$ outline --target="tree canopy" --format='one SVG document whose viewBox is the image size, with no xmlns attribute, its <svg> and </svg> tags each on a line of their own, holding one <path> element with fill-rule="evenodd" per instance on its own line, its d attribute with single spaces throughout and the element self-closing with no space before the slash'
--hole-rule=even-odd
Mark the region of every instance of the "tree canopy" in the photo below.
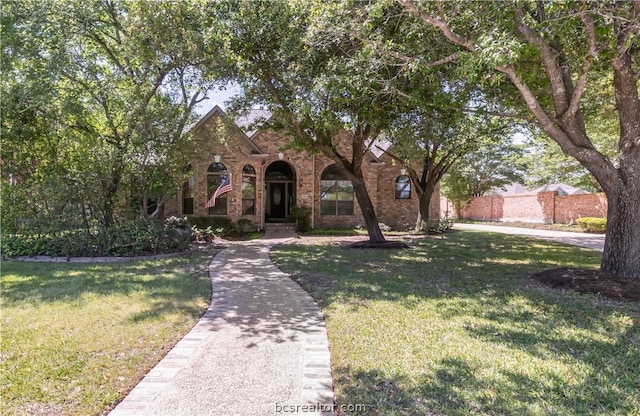
<svg viewBox="0 0 640 416">
<path fill-rule="evenodd" d="M 42 216 L 71 212 L 109 227 L 129 207 L 142 216 L 150 212 L 145 201 L 154 198 L 160 206 L 182 172 L 189 150 L 187 130 L 193 108 L 215 82 L 235 80 L 245 89 L 234 107 L 263 106 L 273 112 L 276 127 L 290 138 L 292 147 L 326 155 L 351 179 L 372 241 L 384 241 L 361 173 L 366 153 L 384 137 L 392 139 L 400 154 L 403 148 L 422 150 L 423 171 L 413 170 L 412 179 L 425 188 L 430 177 L 438 180 L 459 150 L 477 147 L 478 141 L 459 131 L 463 126 L 490 125 L 491 116 L 521 119 L 552 141 L 591 174 L 608 197 L 608 227 L 601 274 L 640 278 L 640 112 L 639 83 L 640 2 L 463 1 L 455 2 L 405 0 L 355 1 L 267 1 L 169 2 L 97 0 L 89 2 L 15 1 L 2 2 L 2 159 L 3 173 L 20 182 L 3 201 L 3 218 L 25 211 Z M 336 140 L 341 133 L 349 139 L 350 149 L 340 149 Z"/>
<path fill-rule="evenodd" d="M 640 215 L 640 148 L 640 100 L 638 94 L 640 42 L 640 2 L 594 2 L 588 1 L 566 2 L 423 2 L 408 0 L 398 0 L 406 12 L 415 17 L 416 31 L 421 27 L 430 34 L 437 28 L 441 37 L 430 42 L 445 41 L 458 48 L 454 53 L 441 58 L 458 61 L 461 70 L 477 82 L 486 84 L 485 94 L 494 102 L 499 102 L 533 123 L 559 145 L 563 152 L 574 158 L 594 176 L 608 198 L 608 224 L 604 253 L 600 271 L 604 275 L 640 277 Z M 607 79 L 611 81 L 619 129 L 617 158 L 612 159 L 595 145 L 585 118 L 590 109 L 597 108 L 600 103 L 586 101 Z M 410 54 L 416 62 L 421 62 L 421 54 Z"/>
<path fill-rule="evenodd" d="M 216 2 L 216 17 L 222 23 L 220 37 L 225 39 L 225 51 L 233 74 L 245 93 L 235 101 L 235 108 L 239 110 L 258 105 L 266 107 L 273 115 L 271 126 L 289 137 L 291 147 L 315 153 L 320 153 L 332 159 L 351 181 L 371 240 L 375 243 L 384 241 L 363 177 L 362 165 L 366 162 L 365 156 L 393 119 L 400 97 L 397 91 L 382 88 L 395 71 L 392 66 L 371 58 L 368 46 L 346 27 L 345 23 L 357 11 L 349 3 L 313 1 L 230 1 Z M 343 137 L 349 143 L 348 148 L 340 147 Z"/>
<path fill-rule="evenodd" d="M 105 0 L 88 3 L 80 1 L 59 2 L 13 1 L 3 2 L 2 96 L 3 171 L 20 179 L 20 185 L 7 190 L 12 192 L 13 202 L 23 200 L 25 204 L 3 204 L 3 214 L 32 212 L 35 217 L 68 211 L 70 217 L 79 217 L 79 208 L 85 220 L 97 221 L 108 228 L 122 215 L 148 215 L 146 201 L 153 197 L 160 207 L 167 194 L 173 190 L 188 156 L 188 124 L 192 119 L 192 110 L 210 86 L 202 80 L 210 62 L 203 52 L 205 24 L 199 6 L 166 2 Z M 124 186 L 128 199 L 120 198 Z M 38 196 L 25 197 L 34 191 Z"/>
</svg>

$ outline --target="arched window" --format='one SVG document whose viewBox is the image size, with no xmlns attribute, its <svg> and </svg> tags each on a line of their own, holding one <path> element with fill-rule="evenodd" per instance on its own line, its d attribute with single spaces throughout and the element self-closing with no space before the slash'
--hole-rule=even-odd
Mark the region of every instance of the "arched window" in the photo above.
<svg viewBox="0 0 640 416">
<path fill-rule="evenodd" d="M 337 165 L 334 164 L 327 167 L 323 172 L 321 176 L 321 184 L 320 188 L 321 194 L 321 208 L 320 206 L 321 215 L 353 215 L 354 209 L 354 192 L 352 182 L 346 178 L 346 176 L 339 171 Z"/>
<path fill-rule="evenodd" d="M 193 206 L 194 196 L 194 183 L 193 170 L 190 164 L 185 169 L 185 176 L 187 176 L 187 180 L 183 183 L 182 188 L 182 214 L 187 215 L 192 215 L 194 212 Z"/>
<path fill-rule="evenodd" d="M 255 215 L 256 184 L 256 172 L 253 166 L 249 165 L 245 165 L 243 169 L 242 180 L 242 215 Z"/>
<path fill-rule="evenodd" d="M 395 199 L 410 199 L 411 193 L 411 181 L 409 177 L 410 176 L 402 175 L 397 177 L 395 184 Z"/>
<path fill-rule="evenodd" d="M 207 181 L 207 200 L 208 202 L 215 192 L 229 175 L 226 167 L 223 163 L 215 162 L 208 166 Z M 227 197 L 228 193 L 223 193 L 225 194 L 218 195 L 215 201 L 215 205 L 208 208 L 208 215 L 227 215 Z"/>
</svg>

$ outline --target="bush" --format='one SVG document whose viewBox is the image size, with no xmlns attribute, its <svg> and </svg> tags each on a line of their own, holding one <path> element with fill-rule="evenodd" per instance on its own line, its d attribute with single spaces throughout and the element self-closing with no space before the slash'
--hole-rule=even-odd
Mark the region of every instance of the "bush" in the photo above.
<svg viewBox="0 0 640 416">
<path fill-rule="evenodd" d="M 216 234 L 212 228 L 208 227 L 204 229 L 198 228 L 195 225 L 191 228 L 197 242 L 201 243 L 214 242 Z"/>
<path fill-rule="evenodd" d="M 606 233 L 607 218 L 585 217 L 581 218 L 577 219 L 577 223 L 585 232 L 598 233 Z"/>
<path fill-rule="evenodd" d="M 297 226 L 296 230 L 300 232 L 307 232 L 311 230 L 311 213 L 312 211 L 310 207 L 306 206 L 294 206 L 292 209 L 292 214 L 296 221 Z"/>
<path fill-rule="evenodd" d="M 200 216 L 199 216 L 188 216 L 187 220 L 190 225 L 194 226 L 199 229 L 206 229 L 209 227 L 214 230 L 222 229 L 223 230 L 231 230 L 233 226 L 231 219 L 227 217 Z"/>
<path fill-rule="evenodd" d="M 55 256 L 131 256 L 166 253 L 181 251 L 188 249 L 193 237 L 189 229 L 183 230 L 177 227 L 162 227 L 152 220 L 140 220 L 127 222 L 110 228 L 102 228 L 92 233 L 84 231 L 64 231 L 46 234 L 22 234 L 4 235 L 1 244 L 2 254 L 10 257 L 19 256 L 36 256 L 40 255 Z"/>
<path fill-rule="evenodd" d="M 165 219 L 164 223 L 165 227 L 165 228 L 169 228 L 181 230 L 185 230 L 190 229 L 190 226 L 186 218 L 187 217 L 182 217 L 172 216 L 170 217 Z"/>
<path fill-rule="evenodd" d="M 244 218 L 242 218 L 237 221 L 237 227 L 239 231 L 239 232 L 244 233 L 254 232 L 258 230 L 258 226 L 252 221 L 248 219 Z"/>
<path fill-rule="evenodd" d="M 432 225 L 429 230 L 430 232 L 439 233 L 449 232 L 455 222 L 455 217 L 451 216 L 446 216 L 440 218 L 436 224 Z"/>
<path fill-rule="evenodd" d="M 198 230 L 199 233 L 196 237 L 198 241 L 211 240 L 213 235 L 235 237 L 240 235 L 241 227 L 243 226 L 247 227 L 247 220 L 250 225 L 254 223 L 246 219 L 241 219 L 237 225 L 232 222 L 230 218 L 226 217 L 198 216 L 188 216 L 187 220 L 194 230 Z M 203 240 L 199 237 L 204 237 L 204 240 Z"/>
</svg>

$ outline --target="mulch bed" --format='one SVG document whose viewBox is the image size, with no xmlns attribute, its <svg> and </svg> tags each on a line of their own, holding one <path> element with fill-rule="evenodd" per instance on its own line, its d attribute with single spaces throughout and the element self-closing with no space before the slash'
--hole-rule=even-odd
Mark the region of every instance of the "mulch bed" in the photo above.
<svg viewBox="0 0 640 416">
<path fill-rule="evenodd" d="M 364 241 L 360 241 L 352 243 L 348 246 L 351 248 L 362 249 L 404 249 L 409 248 L 409 245 L 399 241 L 389 241 L 389 240 L 382 242 L 375 243 L 368 240 Z"/>
<path fill-rule="evenodd" d="M 640 302 L 640 279 L 619 279 L 608 277 L 602 277 L 598 275 L 598 270 L 588 269 L 557 268 L 540 272 L 533 275 L 532 278 L 549 287 L 556 289 L 571 289 L 583 293 L 594 293 L 613 300 L 632 302 Z"/>
</svg>

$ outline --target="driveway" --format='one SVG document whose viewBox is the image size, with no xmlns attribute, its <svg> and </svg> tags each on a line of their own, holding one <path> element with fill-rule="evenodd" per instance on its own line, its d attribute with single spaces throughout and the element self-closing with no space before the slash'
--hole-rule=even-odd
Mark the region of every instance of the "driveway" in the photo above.
<svg viewBox="0 0 640 416">
<path fill-rule="evenodd" d="M 481 224 L 456 223 L 453 228 L 459 230 L 466 230 L 492 232 L 515 235 L 529 236 L 535 238 L 556 241 L 561 243 L 603 251 L 605 236 L 604 234 L 596 234 L 580 233 L 560 231 L 553 231 L 515 227 L 503 226 L 496 226 Z"/>
</svg>

